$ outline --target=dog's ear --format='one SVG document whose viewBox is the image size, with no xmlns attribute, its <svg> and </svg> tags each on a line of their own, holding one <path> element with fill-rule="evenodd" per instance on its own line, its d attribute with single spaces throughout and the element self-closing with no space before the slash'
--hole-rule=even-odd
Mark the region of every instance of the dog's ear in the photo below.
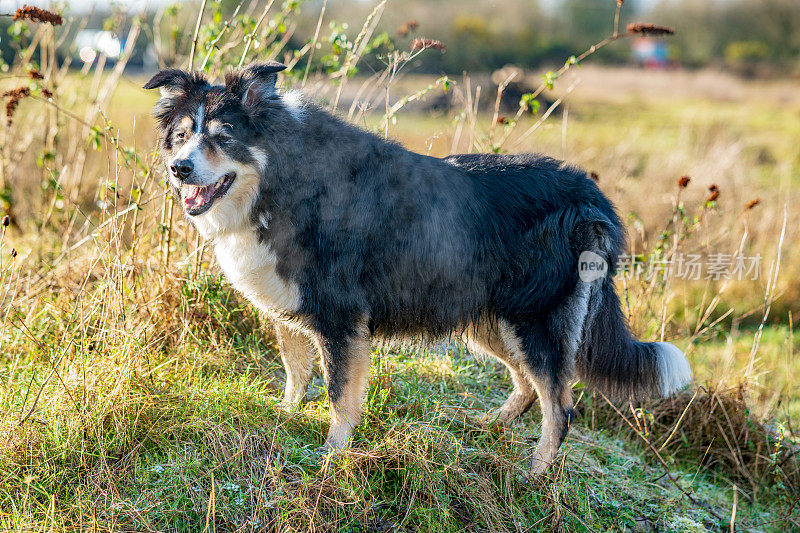
<svg viewBox="0 0 800 533">
<path fill-rule="evenodd" d="M 277 73 L 285 69 L 286 65 L 273 61 L 266 61 L 251 64 L 243 69 L 238 70 L 226 75 L 226 89 L 240 97 L 244 106 L 251 109 L 255 107 L 261 102 L 276 93 Z"/>
<path fill-rule="evenodd" d="M 162 121 L 167 119 L 178 100 L 187 95 L 196 89 L 208 86 L 208 80 L 200 73 L 188 73 L 178 69 L 171 68 L 162 70 L 156 74 L 144 85 L 143 89 L 153 89 L 158 88 L 161 93 L 161 97 L 156 105 L 154 112 L 155 116 Z"/>
</svg>

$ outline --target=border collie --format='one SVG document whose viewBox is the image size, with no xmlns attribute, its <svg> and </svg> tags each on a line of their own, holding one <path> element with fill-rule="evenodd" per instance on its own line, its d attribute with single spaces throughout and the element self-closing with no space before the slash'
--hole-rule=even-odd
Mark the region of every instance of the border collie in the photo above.
<svg viewBox="0 0 800 533">
<path fill-rule="evenodd" d="M 289 410 L 298 408 L 310 381 L 314 351 L 319 352 L 332 413 L 325 449 L 345 449 L 361 416 L 373 339 L 428 341 L 460 337 L 470 349 L 497 357 L 510 371 L 514 390 L 492 419 L 506 425 L 526 411 L 538 395 L 542 411 L 541 436 L 529 470 L 534 477 L 551 465 L 568 430 L 573 406 L 570 380 L 574 377 L 618 400 L 670 394 L 691 381 L 691 369 L 683 353 L 672 344 L 637 342 L 628 330 L 614 286 L 614 264 L 625 247 L 624 230 L 612 204 L 582 170 L 541 155 L 468 154 L 438 158 L 417 154 L 339 119 L 302 97 L 300 93 L 276 90 L 277 73 L 286 67 L 276 62 L 261 62 L 227 73 L 223 85 L 213 85 L 201 74 L 172 69 L 160 71 L 143 87 L 162 91 L 155 108 L 169 180 L 191 223 L 212 244 L 220 267 L 233 286 L 274 321 L 287 376 L 283 405 Z"/>
</svg>

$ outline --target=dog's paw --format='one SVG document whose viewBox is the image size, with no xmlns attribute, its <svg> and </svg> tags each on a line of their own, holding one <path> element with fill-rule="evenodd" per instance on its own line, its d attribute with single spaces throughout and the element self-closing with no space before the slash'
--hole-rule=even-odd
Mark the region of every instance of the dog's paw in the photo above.
<svg viewBox="0 0 800 533">
<path fill-rule="evenodd" d="M 293 415 L 298 413 L 302 407 L 302 400 L 291 400 L 283 399 L 279 405 L 280 410 L 285 413 L 289 415 Z"/>
<path fill-rule="evenodd" d="M 347 448 L 346 444 L 334 442 L 329 439 L 319 448 L 325 456 L 334 456 L 342 452 Z"/>
<path fill-rule="evenodd" d="M 324 469 L 330 464 L 335 463 L 338 457 L 343 454 L 344 449 L 339 447 L 334 446 L 327 442 L 321 446 L 311 449 L 306 453 L 311 460 Z"/>
</svg>

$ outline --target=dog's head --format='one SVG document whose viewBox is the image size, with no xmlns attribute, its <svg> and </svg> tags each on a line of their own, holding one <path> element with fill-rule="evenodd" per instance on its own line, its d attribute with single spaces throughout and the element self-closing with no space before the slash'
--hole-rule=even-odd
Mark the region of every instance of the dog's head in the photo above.
<svg viewBox="0 0 800 533">
<path fill-rule="evenodd" d="M 267 154 L 261 142 L 273 125 L 291 120 L 292 110 L 287 109 L 276 88 L 277 73 L 287 67 L 277 62 L 262 62 L 226 74 L 224 85 L 211 85 L 202 74 L 173 69 L 161 70 L 145 85 L 145 89 L 160 88 L 161 96 L 154 110 L 161 132 L 162 151 L 170 182 L 177 191 L 186 214 L 206 236 L 240 226 L 248 219 L 267 165 Z"/>
</svg>

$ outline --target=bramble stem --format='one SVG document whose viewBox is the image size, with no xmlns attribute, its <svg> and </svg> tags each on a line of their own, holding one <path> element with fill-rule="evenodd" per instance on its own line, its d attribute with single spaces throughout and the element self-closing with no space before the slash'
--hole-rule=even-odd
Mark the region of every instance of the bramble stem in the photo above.
<svg viewBox="0 0 800 533">
<path fill-rule="evenodd" d="M 191 49 L 189 59 L 188 69 L 190 72 L 193 68 L 194 60 L 198 39 L 199 31 L 201 24 L 202 18 L 207 4 L 207 0 L 203 0 L 199 11 L 194 31 Z"/>
</svg>

